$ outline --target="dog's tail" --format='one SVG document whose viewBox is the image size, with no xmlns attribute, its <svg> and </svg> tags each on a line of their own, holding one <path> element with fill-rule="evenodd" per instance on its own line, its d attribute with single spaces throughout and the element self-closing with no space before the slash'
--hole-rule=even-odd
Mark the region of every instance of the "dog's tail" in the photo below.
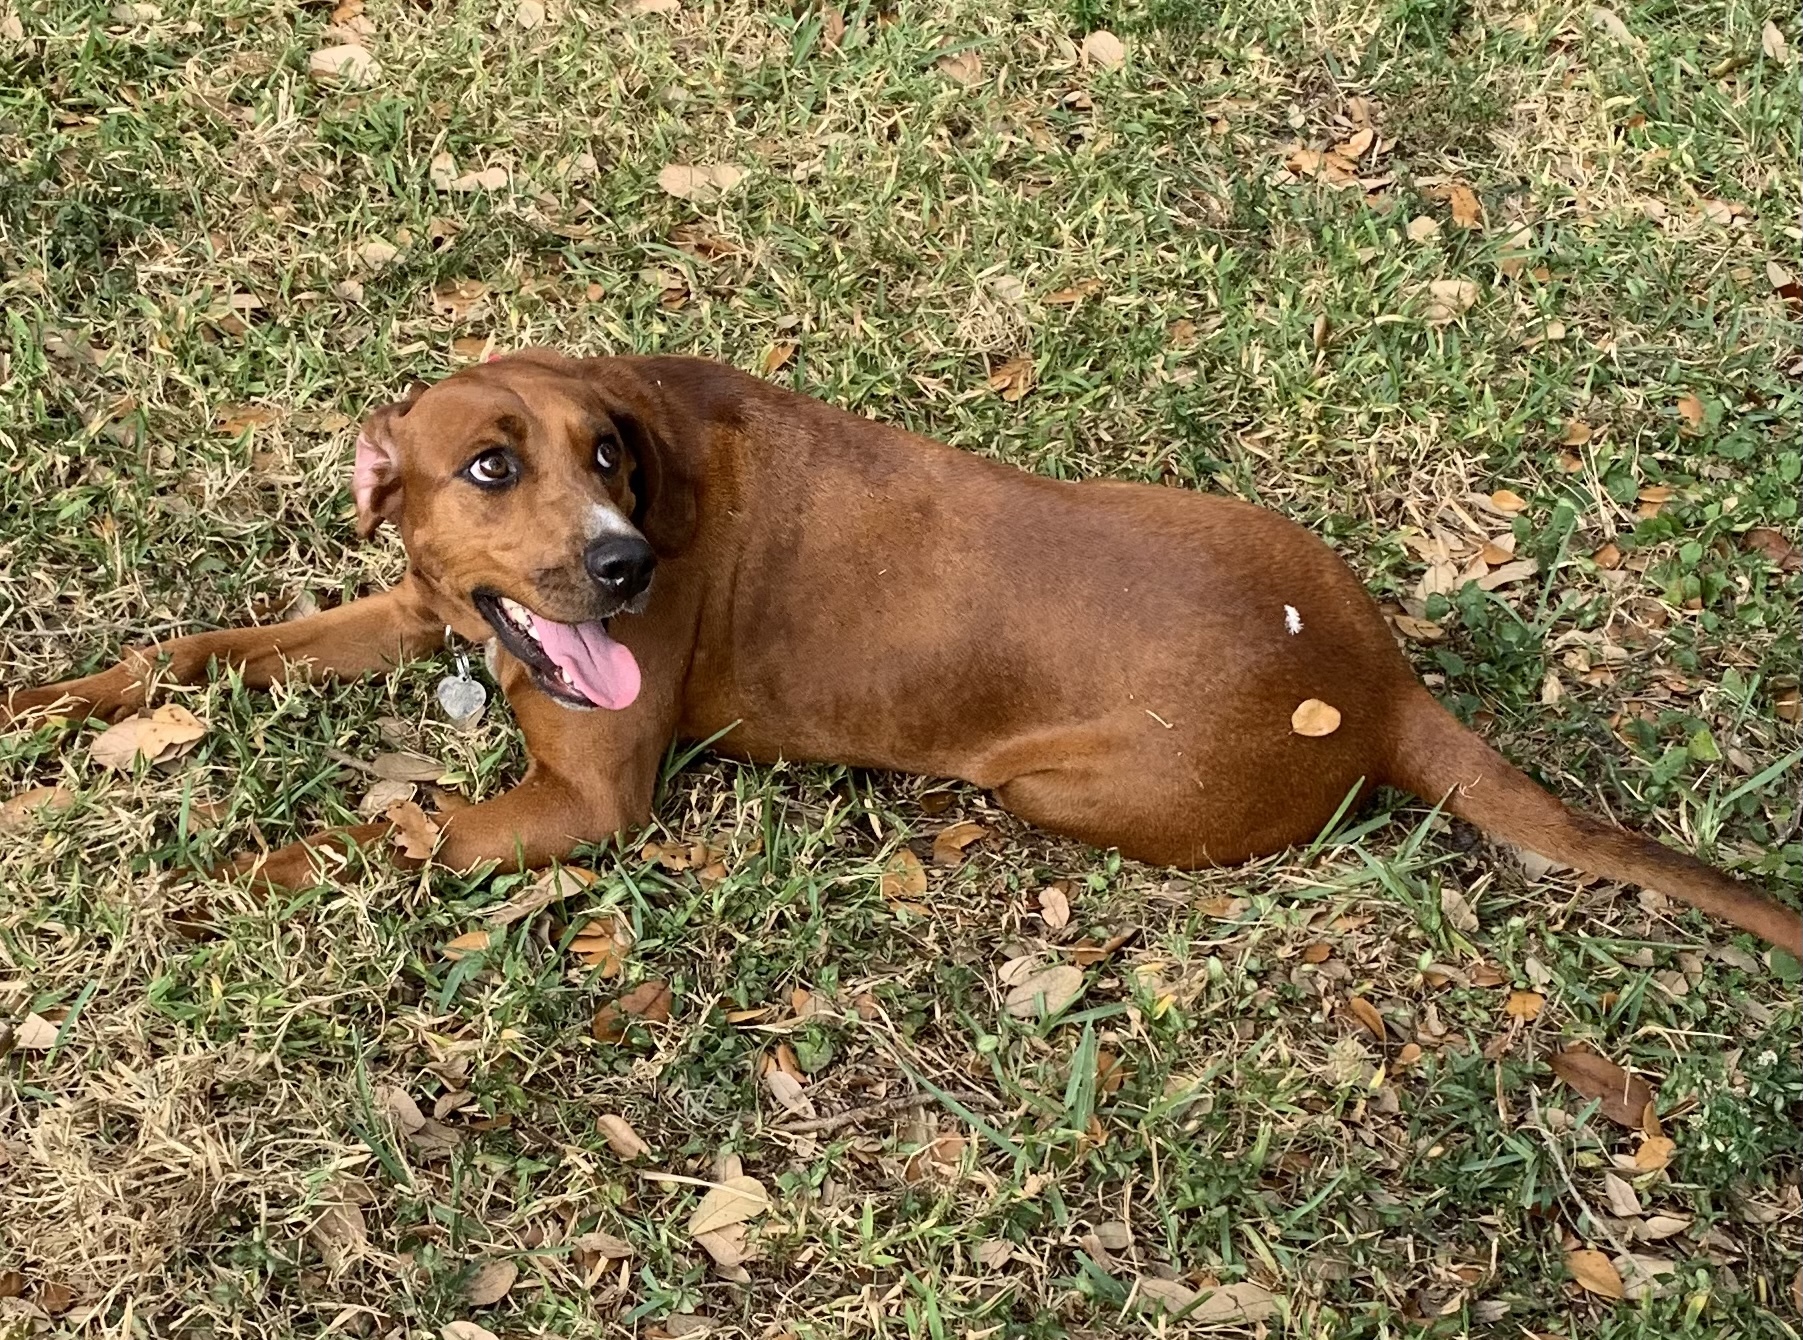
<svg viewBox="0 0 1803 1340">
<path fill-rule="evenodd" d="M 1513 766 L 1439 704 L 1425 688 L 1412 684 L 1398 707 L 1387 783 L 1406 789 L 1503 840 L 1588 873 L 1657 890 L 1794 953 L 1803 953 L 1803 917 L 1753 888 L 1681 852 L 1568 807 Z"/>
</svg>

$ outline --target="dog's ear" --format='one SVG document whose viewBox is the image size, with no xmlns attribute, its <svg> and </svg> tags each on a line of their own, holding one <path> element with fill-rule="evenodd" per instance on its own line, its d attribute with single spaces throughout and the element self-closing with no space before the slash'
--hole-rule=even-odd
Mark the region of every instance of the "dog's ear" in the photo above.
<svg viewBox="0 0 1803 1340">
<path fill-rule="evenodd" d="M 402 508 L 402 482 L 398 448 L 391 429 L 393 420 L 404 415 L 425 389 L 424 383 L 416 383 L 403 402 L 382 407 L 371 414 L 362 427 L 356 442 L 352 489 L 357 515 L 356 527 L 360 538 L 368 539 L 385 520 L 398 525 Z"/>
<path fill-rule="evenodd" d="M 633 417 L 615 418 L 635 459 L 632 486 L 635 503 L 632 521 L 660 557 L 671 558 L 686 548 L 697 525 L 698 513 L 695 481 L 687 471 L 684 455 L 655 428 Z"/>
</svg>

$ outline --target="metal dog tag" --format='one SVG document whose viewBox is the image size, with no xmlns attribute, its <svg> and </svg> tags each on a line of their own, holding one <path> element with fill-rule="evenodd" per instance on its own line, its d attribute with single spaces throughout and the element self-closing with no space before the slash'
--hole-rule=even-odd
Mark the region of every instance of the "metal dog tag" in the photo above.
<svg viewBox="0 0 1803 1340">
<path fill-rule="evenodd" d="M 489 697 L 483 685 L 471 676 L 468 657 L 458 652 L 456 673 L 442 678 L 436 687 L 436 698 L 451 724 L 463 728 L 473 727 L 481 717 Z"/>
</svg>

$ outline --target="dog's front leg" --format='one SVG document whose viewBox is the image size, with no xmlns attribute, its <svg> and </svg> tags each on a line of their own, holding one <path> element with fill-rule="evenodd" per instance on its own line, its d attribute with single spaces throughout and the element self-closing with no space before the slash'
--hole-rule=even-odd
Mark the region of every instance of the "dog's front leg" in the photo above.
<svg viewBox="0 0 1803 1340">
<path fill-rule="evenodd" d="M 432 862 L 465 872 L 490 865 L 512 870 L 538 867 L 565 856 L 580 843 L 604 841 L 647 822 L 660 763 L 676 724 L 672 687 L 661 680 L 649 682 L 639 700 L 623 711 L 577 711 L 561 706 L 534 686 L 525 667 L 504 656 L 501 675 L 503 688 L 525 736 L 532 764 L 519 785 L 497 797 L 457 811 L 445 819 Z M 302 887 L 319 879 L 325 868 L 322 847 L 343 853 L 353 846 L 383 852 L 383 858 L 407 869 L 423 864 L 394 845 L 392 826 L 386 822 L 324 832 L 264 855 L 241 856 L 233 865 L 261 884 L 284 888 Z"/>
<path fill-rule="evenodd" d="M 388 591 L 301 619 L 269 626 L 220 630 L 127 649 L 116 666 L 95 674 L 41 688 L 0 693 L 0 727 L 30 711 L 49 708 L 70 716 L 107 718 L 141 708 L 155 678 L 182 684 L 203 681 L 210 663 L 240 669 L 246 684 L 263 688 L 294 673 L 308 677 L 349 676 L 387 669 L 430 651 L 442 636 L 443 626 L 411 578 Z"/>
</svg>

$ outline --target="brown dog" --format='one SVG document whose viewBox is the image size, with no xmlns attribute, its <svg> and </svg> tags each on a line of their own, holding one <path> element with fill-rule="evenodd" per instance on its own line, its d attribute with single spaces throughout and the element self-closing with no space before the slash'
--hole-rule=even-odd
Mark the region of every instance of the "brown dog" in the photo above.
<svg viewBox="0 0 1803 1340">
<path fill-rule="evenodd" d="M 397 524 L 410 558 L 408 577 L 388 592 L 281 626 L 206 633 L 132 651 L 113 670 L 8 698 L 10 715 L 51 708 L 110 717 L 141 708 L 154 675 L 195 682 L 216 662 L 263 686 L 292 673 L 359 675 L 437 650 L 446 624 L 468 639 L 499 639 L 499 677 L 525 734 L 533 763 L 517 789 L 451 816 L 436 859 L 461 870 L 490 862 L 538 864 L 645 822 L 663 753 L 673 738 L 708 739 L 740 758 L 825 761 L 967 779 L 1031 822 L 1152 863 L 1189 867 L 1236 862 L 1314 837 L 1351 791 L 1398 785 L 1505 840 L 1598 875 L 1656 888 L 1795 952 L 1803 948 L 1799 914 L 1686 855 L 1566 808 L 1456 721 L 1417 681 L 1368 593 L 1329 547 L 1278 515 L 1241 502 L 1128 483 L 1054 483 L 846 413 L 712 363 L 682 358 L 573 359 L 531 350 L 463 372 L 369 418 L 357 445 L 354 491 L 362 533 Z M 260 859 L 266 879 L 292 885 L 314 876 L 308 843 Z M 1291 715 L 1310 698 L 1338 708 L 1340 726 L 1323 736 L 1297 733 Z M 379 840 L 387 826 L 368 825 L 309 841 Z"/>
</svg>

